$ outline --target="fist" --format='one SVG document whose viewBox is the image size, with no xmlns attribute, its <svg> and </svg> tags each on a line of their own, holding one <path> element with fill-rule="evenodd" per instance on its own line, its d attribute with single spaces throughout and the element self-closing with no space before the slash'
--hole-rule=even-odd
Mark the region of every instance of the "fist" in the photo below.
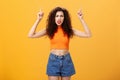
<svg viewBox="0 0 120 80">
<path fill-rule="evenodd" d="M 79 9 L 78 13 L 77 13 L 79 18 L 82 19 L 83 17 L 82 11 L 80 10 Z"/>
<path fill-rule="evenodd" d="M 42 18 L 44 14 L 43 11 L 40 10 L 37 15 L 38 20 L 39 19 L 43 19 Z"/>
</svg>

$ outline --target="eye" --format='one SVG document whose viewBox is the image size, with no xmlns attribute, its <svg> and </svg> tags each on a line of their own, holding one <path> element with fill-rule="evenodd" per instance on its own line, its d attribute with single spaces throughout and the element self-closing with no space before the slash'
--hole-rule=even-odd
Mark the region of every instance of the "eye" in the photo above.
<svg viewBox="0 0 120 80">
<path fill-rule="evenodd" d="M 60 15 L 60 17 L 64 17 L 64 15 Z"/>
<path fill-rule="evenodd" d="M 60 16 L 58 15 L 54 16 L 56 17 Z"/>
</svg>

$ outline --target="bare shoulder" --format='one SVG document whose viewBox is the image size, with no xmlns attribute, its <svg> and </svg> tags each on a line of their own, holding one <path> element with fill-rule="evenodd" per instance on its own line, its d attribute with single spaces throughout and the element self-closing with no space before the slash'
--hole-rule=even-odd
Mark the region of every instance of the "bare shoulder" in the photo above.
<svg viewBox="0 0 120 80">
<path fill-rule="evenodd" d="M 74 33 L 79 32 L 83 32 L 77 29 L 73 28 L 72 28 L 72 29 Z"/>
</svg>

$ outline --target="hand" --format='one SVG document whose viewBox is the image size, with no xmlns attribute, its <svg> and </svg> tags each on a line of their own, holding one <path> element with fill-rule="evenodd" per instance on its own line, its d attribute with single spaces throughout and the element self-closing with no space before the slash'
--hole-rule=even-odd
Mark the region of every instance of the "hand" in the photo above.
<svg viewBox="0 0 120 80">
<path fill-rule="evenodd" d="M 80 10 L 79 9 L 78 13 L 77 13 L 79 18 L 82 19 L 83 17 L 82 11 Z"/>
<path fill-rule="evenodd" d="M 44 14 L 41 10 L 40 10 L 37 15 L 37 17 L 40 21 L 41 20 Z"/>
</svg>

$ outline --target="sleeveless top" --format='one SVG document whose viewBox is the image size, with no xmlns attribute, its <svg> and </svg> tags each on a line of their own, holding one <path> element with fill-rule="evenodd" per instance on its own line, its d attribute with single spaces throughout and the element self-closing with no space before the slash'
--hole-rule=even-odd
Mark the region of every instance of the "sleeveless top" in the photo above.
<svg viewBox="0 0 120 80">
<path fill-rule="evenodd" d="M 67 49 L 68 51 L 69 47 L 69 39 L 67 35 L 65 34 L 64 33 L 62 28 L 60 27 L 59 26 L 56 32 L 55 32 L 53 37 L 54 38 L 50 39 L 50 48 L 53 49 Z"/>
</svg>

